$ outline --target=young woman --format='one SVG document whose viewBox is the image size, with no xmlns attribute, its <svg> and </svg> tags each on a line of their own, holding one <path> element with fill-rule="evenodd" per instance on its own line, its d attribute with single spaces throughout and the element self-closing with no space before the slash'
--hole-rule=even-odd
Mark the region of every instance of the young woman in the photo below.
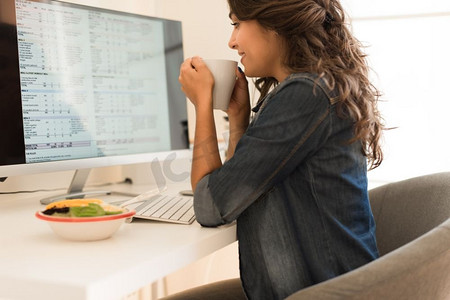
<svg viewBox="0 0 450 300">
<path fill-rule="evenodd" d="M 282 299 L 298 290 L 352 270 L 377 258 L 374 222 L 369 203 L 367 187 L 367 170 L 378 166 L 383 159 L 379 141 L 383 127 L 377 108 L 378 93 L 368 80 L 368 68 L 359 44 L 347 27 L 343 9 L 338 0 L 228 0 L 233 31 L 228 45 L 240 54 L 245 76 L 240 69 L 236 71 L 237 80 L 229 108 L 230 136 L 228 155 L 224 164 L 220 160 L 213 117 L 212 101 L 213 77 L 200 57 L 188 58 L 181 67 L 179 79 L 183 90 L 195 107 L 196 121 L 191 180 L 195 196 L 194 204 L 198 222 L 205 226 L 217 226 L 237 220 L 241 280 L 246 296 L 250 299 Z M 250 107 L 246 77 L 255 77 L 261 96 L 253 111 L 255 115 L 249 123 Z"/>
</svg>

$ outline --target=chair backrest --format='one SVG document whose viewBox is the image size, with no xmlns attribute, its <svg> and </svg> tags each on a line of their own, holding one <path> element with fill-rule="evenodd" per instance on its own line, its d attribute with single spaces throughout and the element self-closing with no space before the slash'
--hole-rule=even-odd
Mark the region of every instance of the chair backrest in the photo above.
<svg viewBox="0 0 450 300">
<path fill-rule="evenodd" d="M 377 228 L 376 235 L 379 252 L 383 255 L 413 240 L 434 228 L 446 220 L 450 217 L 450 172 L 444 172 L 417 177 L 384 185 L 371 190 L 369 194 L 371 205 Z"/>
<path fill-rule="evenodd" d="M 447 221 L 411 242 L 359 268 L 337 277 L 299 291 L 285 300 L 305 300 L 316 299 L 339 300 L 376 300 L 380 299 L 387 300 L 421 300 L 425 299 L 442 300 L 450 300 L 450 217 Z"/>
</svg>

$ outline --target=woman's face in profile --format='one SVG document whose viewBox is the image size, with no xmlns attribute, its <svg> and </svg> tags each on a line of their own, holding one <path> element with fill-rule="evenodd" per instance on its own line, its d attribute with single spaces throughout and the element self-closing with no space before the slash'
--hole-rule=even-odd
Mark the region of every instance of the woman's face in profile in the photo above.
<svg viewBox="0 0 450 300">
<path fill-rule="evenodd" d="M 230 17 L 234 27 L 228 44 L 230 48 L 237 51 L 241 58 L 241 63 L 244 67 L 246 76 L 251 77 L 275 77 L 280 83 L 289 74 L 282 68 L 282 57 L 283 53 L 282 48 L 283 43 L 282 39 L 276 32 L 267 29 L 260 25 L 258 21 L 254 20 L 242 21 L 238 20 L 233 13 Z"/>
</svg>

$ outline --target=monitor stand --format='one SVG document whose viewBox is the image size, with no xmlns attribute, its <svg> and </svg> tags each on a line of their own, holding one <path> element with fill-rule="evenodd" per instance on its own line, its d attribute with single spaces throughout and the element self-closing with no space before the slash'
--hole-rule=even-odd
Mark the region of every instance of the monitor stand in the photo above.
<svg viewBox="0 0 450 300">
<path fill-rule="evenodd" d="M 119 194 L 134 197 L 138 195 L 138 194 L 118 192 L 114 192 L 110 190 L 101 190 L 83 191 L 84 187 L 89 175 L 91 168 L 85 169 L 77 169 L 75 172 L 70 185 L 66 194 L 63 194 L 55 196 L 44 198 L 40 200 L 40 203 L 46 205 L 51 203 L 57 201 L 68 199 L 76 199 L 83 198 L 87 196 L 104 195 Z"/>
</svg>

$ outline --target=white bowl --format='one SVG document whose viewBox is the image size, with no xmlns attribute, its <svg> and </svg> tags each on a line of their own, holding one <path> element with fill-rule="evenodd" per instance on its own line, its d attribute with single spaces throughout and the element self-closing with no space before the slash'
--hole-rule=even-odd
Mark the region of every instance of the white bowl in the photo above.
<svg viewBox="0 0 450 300">
<path fill-rule="evenodd" d="M 49 215 L 46 215 L 39 211 L 35 214 L 37 218 L 48 222 L 54 233 L 63 238 L 74 241 L 89 241 L 102 240 L 111 237 L 119 228 L 123 224 L 127 218 L 131 218 L 135 214 L 135 210 L 127 210 L 120 214 L 95 217 L 57 217 Z"/>
</svg>

